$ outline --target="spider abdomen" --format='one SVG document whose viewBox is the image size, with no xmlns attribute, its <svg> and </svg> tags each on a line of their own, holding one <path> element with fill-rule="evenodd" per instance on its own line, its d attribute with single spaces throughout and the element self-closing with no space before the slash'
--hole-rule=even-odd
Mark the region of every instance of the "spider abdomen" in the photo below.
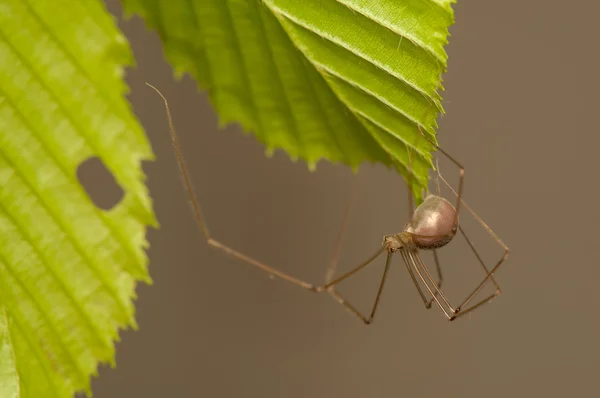
<svg viewBox="0 0 600 398">
<path fill-rule="evenodd" d="M 458 220 L 456 216 L 456 208 L 445 199 L 439 196 L 433 195 L 428 195 L 421 205 L 415 210 L 413 218 L 405 230 L 412 235 L 412 240 L 416 246 L 422 249 L 432 249 L 441 247 L 445 245 L 452 239 L 456 232 L 458 225 Z"/>
</svg>

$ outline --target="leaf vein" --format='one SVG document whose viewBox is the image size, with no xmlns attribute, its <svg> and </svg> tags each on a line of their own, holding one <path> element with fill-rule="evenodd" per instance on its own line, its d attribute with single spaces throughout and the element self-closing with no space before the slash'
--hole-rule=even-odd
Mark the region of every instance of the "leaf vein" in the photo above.
<svg viewBox="0 0 600 398">
<path fill-rule="evenodd" d="M 338 46 L 343 49 L 368 62 L 383 72 L 388 74 L 397 80 L 415 90 L 435 103 L 435 99 L 429 94 L 404 77 L 393 73 L 394 71 L 376 62 L 376 61 L 360 51 L 350 46 L 346 43 L 340 40 L 335 40 L 335 37 L 329 36 L 325 34 L 327 32 L 320 31 L 296 17 L 275 6 L 270 6 L 272 11 L 296 25 L 309 31 Z"/>
<path fill-rule="evenodd" d="M 445 61 L 439 57 L 436 53 L 429 48 L 423 43 L 415 37 L 411 36 L 406 32 L 400 30 L 386 23 L 382 19 L 377 19 L 375 15 L 368 14 L 363 10 L 359 8 L 347 3 L 343 0 L 334 0 L 343 5 L 354 12 L 359 14 L 385 28 L 389 31 L 403 38 L 408 40 L 416 46 L 418 47 L 434 58 L 439 62 L 443 63 Z"/>
<path fill-rule="evenodd" d="M 294 116 L 291 107 L 291 102 L 281 76 L 281 72 L 273 54 L 272 45 L 268 36 L 265 31 L 264 24 L 260 10 L 256 9 L 258 16 L 258 21 L 257 25 L 265 41 L 267 51 L 276 73 L 278 85 L 282 94 L 285 99 L 285 111 L 288 117 L 291 121 L 291 131 L 299 147 L 299 152 L 304 154 L 304 147 L 298 127 L 298 122 Z"/>
<path fill-rule="evenodd" d="M 399 140 L 406 146 L 414 149 L 416 153 L 418 153 L 424 160 L 428 161 L 429 155 L 417 147 L 413 144 L 409 143 L 400 136 L 396 134 L 386 126 L 382 124 L 376 120 L 370 115 L 356 108 L 349 104 L 346 105 L 353 110 L 353 112 L 361 116 L 380 128 L 389 134 L 393 137 Z"/>
<path fill-rule="evenodd" d="M 225 12 L 227 16 L 227 23 L 233 33 L 234 45 L 234 49 L 237 55 L 240 60 L 240 64 L 243 70 L 242 79 L 249 94 L 248 97 L 250 101 L 250 106 L 252 109 L 252 114 L 257 116 L 255 119 L 259 130 L 264 131 L 264 126 L 262 125 L 261 114 L 258 109 L 252 88 L 252 86 L 248 78 L 248 68 L 246 64 L 246 60 L 240 48 L 240 38 L 233 20 L 228 0 L 223 1 Z"/>
<path fill-rule="evenodd" d="M 322 63 L 316 61 L 312 61 L 317 67 L 317 68 L 325 71 L 329 74 L 349 84 L 365 93 L 374 98 L 380 102 L 384 104 L 394 111 L 400 115 L 405 118 L 417 127 L 420 127 L 426 131 L 428 131 L 427 127 L 419 121 L 412 117 L 408 114 L 402 109 L 393 104 L 383 97 L 378 95 L 364 86 L 355 80 L 352 80 L 345 76 L 330 68 L 326 65 Z"/>
<path fill-rule="evenodd" d="M 32 247 L 40 261 L 58 284 L 61 289 L 70 300 L 78 313 L 99 344 L 104 347 L 106 346 L 102 339 L 99 331 L 96 326 L 86 314 L 82 307 L 70 290 L 69 290 L 64 282 L 50 265 L 46 255 L 42 251 L 35 243 L 26 229 L 8 210 L 0 200 L 0 210 L 4 212 L 6 216 L 19 231 L 24 240 Z M 0 156 L 6 160 L 4 152 L 0 149 Z"/>
<path fill-rule="evenodd" d="M 317 94 L 312 80 L 308 74 L 306 68 L 303 66 L 302 68 L 303 74 L 308 82 L 308 86 L 307 86 L 310 91 L 312 96 L 317 103 L 316 107 L 317 111 L 321 116 L 325 122 L 327 128 L 331 133 L 332 139 L 337 147 L 342 157 L 344 156 L 344 150 L 338 137 L 337 129 L 334 129 L 329 118 L 326 113 L 323 105 L 320 98 Z"/>
<path fill-rule="evenodd" d="M 5 264 L 5 268 L 10 274 L 21 288 L 29 297 L 32 302 L 38 309 L 41 316 L 42 316 L 51 332 L 55 335 L 56 340 L 70 362 L 82 383 L 84 383 L 86 379 L 86 374 L 76 361 L 73 355 L 59 334 L 55 324 L 50 319 L 36 297 L 28 287 L 18 276 L 8 261 L 1 248 L 0 249 L 0 260 Z"/>
<path fill-rule="evenodd" d="M 29 346 L 34 353 L 43 371 L 44 376 L 48 380 L 48 384 L 54 388 L 51 389 L 54 396 L 60 398 L 59 392 L 58 388 L 54 382 L 54 378 L 51 377 L 51 371 L 48 367 L 48 363 L 39 351 L 41 348 L 37 345 L 32 342 L 29 338 L 30 334 L 25 332 L 23 326 L 17 316 L 13 316 L 15 315 L 9 317 L 19 330 L 23 338 Z M 6 307 L 7 314 L 12 313 L 11 308 Z M 0 253 L 0 261 L 4 261 L 2 256 Z M 6 270 L 6 261 L 4 264 Z"/>
<path fill-rule="evenodd" d="M 214 81 L 212 67 L 210 63 L 206 48 L 206 44 L 204 32 L 202 28 L 202 24 L 196 8 L 194 0 L 188 0 L 186 3 L 191 9 L 194 16 L 193 20 L 196 30 L 201 33 L 198 35 L 203 44 L 200 48 L 201 48 L 201 52 L 200 56 L 204 58 L 205 61 L 204 64 L 206 68 L 207 90 L 210 94 L 214 94 Z M 158 18 L 162 25 L 162 13 Z M 162 3 L 158 2 L 159 8 Z M 194 45 L 194 51 L 196 48 Z"/>
</svg>

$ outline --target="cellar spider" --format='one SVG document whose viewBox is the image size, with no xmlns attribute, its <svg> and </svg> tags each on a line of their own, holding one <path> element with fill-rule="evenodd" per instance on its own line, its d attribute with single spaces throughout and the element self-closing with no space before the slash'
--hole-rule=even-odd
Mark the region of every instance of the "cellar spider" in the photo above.
<svg viewBox="0 0 600 398">
<path fill-rule="evenodd" d="M 268 274 L 315 293 L 327 292 L 348 311 L 360 319 L 366 324 L 371 324 L 376 312 L 384 286 L 393 255 L 399 253 L 416 288 L 425 305 L 429 310 L 434 302 L 450 322 L 489 302 L 500 294 L 501 290 L 493 275 L 508 256 L 510 250 L 491 229 L 468 205 L 462 198 L 464 175 L 464 169 L 462 165 L 425 135 L 417 123 L 420 134 L 453 163 L 459 168 L 460 179 L 457 193 L 441 174 L 437 166 L 437 179 L 442 181 L 457 198 L 455 207 L 443 197 L 429 193 L 418 207 L 413 210 L 412 197 L 409 192 L 410 222 L 407 223 L 402 232 L 384 236 L 382 244 L 373 255 L 356 267 L 336 278 L 332 277 L 343 238 L 352 203 L 349 207 L 339 238 L 338 246 L 327 271 L 325 284 L 315 285 L 278 270 L 229 247 L 212 237 L 201 211 L 200 204 L 192 187 L 189 173 L 185 164 L 167 100 L 158 89 L 150 84 L 145 83 L 160 95 L 164 103 L 174 150 L 185 187 L 191 203 L 194 217 L 202 232 L 208 245 L 261 270 Z M 486 276 L 472 292 L 457 306 L 452 306 L 442 290 L 443 279 L 438 257 L 437 250 L 450 242 L 458 231 L 463 236 L 485 272 Z M 370 265 L 384 253 L 386 254 L 385 266 L 374 303 L 369 316 L 365 316 L 344 298 L 334 287 L 338 284 Z M 463 207 L 469 211 L 477 221 L 493 238 L 505 251 L 499 260 L 490 271 L 459 224 L 459 211 Z M 432 250 L 437 274 L 437 283 L 421 258 L 420 250 Z M 489 281 L 494 284 L 495 292 L 474 304 L 470 303 Z M 426 291 L 421 288 L 422 283 Z"/>
</svg>

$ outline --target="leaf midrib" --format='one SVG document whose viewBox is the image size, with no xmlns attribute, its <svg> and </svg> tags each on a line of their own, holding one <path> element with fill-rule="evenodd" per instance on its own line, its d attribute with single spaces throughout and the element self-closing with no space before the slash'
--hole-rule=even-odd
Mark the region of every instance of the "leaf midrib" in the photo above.
<svg viewBox="0 0 600 398">
<path fill-rule="evenodd" d="M 292 133 L 299 149 L 299 153 L 304 153 L 304 144 L 300 137 L 300 134 L 298 126 L 298 120 L 295 118 L 291 109 L 289 95 L 282 80 L 280 68 L 273 55 L 272 45 L 265 31 L 264 22 L 262 18 L 260 9 L 257 8 L 256 12 L 258 16 L 258 21 L 257 25 L 266 44 L 266 48 L 269 54 L 270 59 L 276 71 L 277 79 L 279 88 L 285 99 L 285 106 L 287 117 L 292 123 Z M 227 10 L 229 6 L 227 0 L 225 0 Z M 237 34 L 235 37 L 236 41 L 238 40 Z"/>
<path fill-rule="evenodd" d="M 248 97 L 250 101 L 250 106 L 252 109 L 252 114 L 257 116 L 253 117 L 257 125 L 258 130 L 264 131 L 264 128 L 261 116 L 257 108 L 254 91 L 248 77 L 248 67 L 240 47 L 239 34 L 233 20 L 229 6 L 228 0 L 224 0 L 225 10 L 226 10 L 227 22 L 233 34 L 235 44 L 234 49 L 237 56 L 243 69 L 242 75 L 244 84 L 249 94 Z"/>
</svg>

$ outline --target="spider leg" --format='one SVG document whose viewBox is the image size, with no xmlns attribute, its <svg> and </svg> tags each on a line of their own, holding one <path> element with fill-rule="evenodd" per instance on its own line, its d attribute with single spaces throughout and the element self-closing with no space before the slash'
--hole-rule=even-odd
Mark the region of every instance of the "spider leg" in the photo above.
<svg viewBox="0 0 600 398">
<path fill-rule="evenodd" d="M 453 163 L 459 168 L 459 183 L 457 197 L 457 202 L 455 208 L 455 220 L 454 224 L 458 225 L 459 214 L 460 208 L 461 203 L 465 203 L 462 200 L 462 196 L 464 181 L 464 172 L 465 170 L 461 163 L 460 163 L 443 149 L 424 134 L 419 124 L 417 126 L 419 131 L 422 136 L 440 152 L 444 155 Z M 439 172 L 439 164 L 438 166 L 438 174 L 441 178 L 441 174 Z"/>
<path fill-rule="evenodd" d="M 502 248 L 507 254 L 510 250 L 504 243 L 493 231 L 472 209 L 460 196 L 460 191 L 458 194 L 454 189 L 442 175 L 438 170 L 438 174 L 441 181 L 450 189 L 452 193 L 460 199 L 460 202 L 473 216 L 492 237 Z"/>
<path fill-rule="evenodd" d="M 430 285 L 434 287 L 431 289 L 435 292 L 432 295 L 432 299 L 439 295 L 442 300 L 451 311 L 453 313 L 457 312 L 456 311 L 449 302 L 449 301 L 440 289 L 439 284 L 434 281 L 427 267 L 422 260 L 422 259 L 418 250 L 414 249 L 410 254 L 414 259 L 416 264 L 420 266 L 429 282 Z"/>
<path fill-rule="evenodd" d="M 421 135 L 440 152 L 459 168 L 459 179 L 458 192 L 454 190 L 441 174 L 439 167 L 439 158 L 436 163 L 437 173 L 436 182 L 438 194 L 440 193 L 440 180 L 450 189 L 457 198 L 454 224 L 457 225 L 461 233 L 464 237 L 486 273 L 486 277 L 462 303 L 455 309 L 453 309 L 441 291 L 442 277 L 437 254 L 434 250 L 434 256 L 440 281 L 436 284 L 434 283 L 430 273 L 420 257 L 418 251 L 414 250 L 414 253 L 408 250 L 403 258 L 414 281 L 416 281 L 410 269 L 409 262 L 427 288 L 432 297 L 429 303 L 436 302 L 440 307 L 449 320 L 453 320 L 473 310 L 490 301 L 502 292 L 500 288 L 493 276 L 500 266 L 506 259 L 509 253 L 509 249 L 502 241 L 472 209 L 465 202 L 462 197 L 464 182 L 464 166 L 424 134 L 420 124 L 416 124 Z M 480 256 L 462 228 L 458 224 L 461 205 L 465 207 L 483 227 L 496 241 L 504 250 L 502 257 L 490 271 Z M 480 291 L 481 291 L 488 281 L 492 281 L 496 288 L 496 292 L 488 297 L 473 305 L 463 310 Z M 446 310 L 441 304 L 437 297 L 438 293 L 444 302 L 450 309 L 453 315 L 451 317 Z M 434 286 L 433 290 L 420 272 L 418 262 L 430 283 Z M 422 298 L 424 298 L 423 292 L 419 289 Z"/>
<path fill-rule="evenodd" d="M 377 310 L 380 299 L 385 283 L 390 265 L 393 252 L 388 252 L 385 266 L 384 270 L 378 291 L 377 295 L 374 302 L 370 315 L 368 317 L 364 315 L 357 309 L 346 300 L 337 290 L 331 289 L 328 290 L 331 296 L 335 298 L 337 302 L 341 304 L 351 313 L 363 321 L 367 325 L 371 324 L 373 320 Z"/>
<path fill-rule="evenodd" d="M 488 268 L 483 260 L 475 248 L 474 244 L 473 243 L 468 237 L 465 232 L 463 228 L 459 225 L 459 231 L 464 238 L 468 244 L 470 248 L 478 260 L 478 261 L 482 267 L 486 275 L 487 275 L 491 274 Z M 496 290 L 500 290 L 500 287 L 493 276 L 490 276 L 490 281 L 495 285 L 496 289 Z"/>
<path fill-rule="evenodd" d="M 409 265 L 410 261 L 407 257 L 406 253 L 402 252 L 403 259 L 409 273 L 427 309 L 431 308 L 431 306 L 441 287 L 443 282 L 443 278 L 441 268 L 440 268 L 438 256 L 435 248 L 433 251 L 436 265 L 436 269 L 438 277 L 438 281 L 436 284 L 437 290 L 434 294 L 431 299 L 427 300 L 416 278 L 412 269 Z M 412 220 L 414 213 L 413 195 L 411 189 L 412 187 L 413 173 L 408 173 L 409 182 L 407 188 L 408 196 L 409 216 L 409 220 Z M 409 154 L 409 168 L 412 167 L 412 153 L 413 155 L 412 147 L 406 146 Z M 438 194 L 439 192 L 439 182 L 438 184 Z"/>
<path fill-rule="evenodd" d="M 413 254 L 410 249 L 401 249 L 407 255 L 404 257 L 406 262 L 408 260 L 407 266 L 410 264 L 429 293 L 433 299 L 438 305 L 449 321 L 455 313 L 450 314 L 439 299 L 425 279 L 416 262 L 414 258 Z"/>
<path fill-rule="evenodd" d="M 459 306 L 454 309 L 442 292 L 440 287 L 441 283 L 435 284 L 427 267 L 422 260 L 417 250 L 407 251 L 404 262 L 411 263 L 429 292 L 432 296 L 430 303 L 434 301 L 438 304 L 450 321 L 454 320 L 472 311 L 489 302 L 501 293 L 500 287 L 493 277 L 493 275 L 502 262 L 506 259 L 507 255 L 506 253 L 491 271 L 489 270 L 462 227 L 458 229 L 469 245 L 479 262 L 485 272 L 486 276 L 482 282 L 477 287 Z M 471 306 L 466 308 L 465 307 L 481 290 L 488 282 L 493 283 L 496 288 L 494 293 Z M 441 299 L 450 311 L 451 317 L 437 298 L 438 293 Z M 441 271 L 436 253 L 433 254 L 436 261 L 436 267 Z M 419 272 L 419 266 L 423 273 Z"/>
<path fill-rule="evenodd" d="M 436 182 L 436 187 L 437 195 L 440 196 L 441 196 L 441 189 L 439 176 L 439 172 L 438 172 L 435 180 Z M 440 157 L 436 158 L 436 170 L 439 171 L 439 158 Z"/>
<path fill-rule="evenodd" d="M 459 318 L 468 313 L 491 301 L 501 293 L 501 292 L 502 291 L 498 290 L 496 292 L 486 298 L 464 310 L 462 310 L 462 309 L 458 312 L 452 317 L 448 320 L 452 321 Z"/>
<path fill-rule="evenodd" d="M 331 281 L 336 270 L 337 264 L 338 264 L 346 233 L 350 224 L 350 220 L 353 214 L 358 195 L 360 183 L 361 182 L 360 177 L 363 174 L 358 174 L 355 179 L 350 197 L 345 213 L 344 217 L 331 257 L 325 276 L 325 282 L 327 283 Z"/>
<path fill-rule="evenodd" d="M 444 300 L 445 303 L 450 311 L 448 311 L 437 297 L 437 291 L 435 292 L 430 286 L 432 279 L 428 277 L 429 283 L 419 269 L 419 265 L 425 272 L 425 274 L 429 274 L 427 268 L 420 258 L 418 252 L 411 253 L 407 251 L 405 261 L 409 261 L 428 291 L 432 297 L 431 301 L 435 301 L 438 305 L 448 320 L 451 321 L 455 320 L 489 302 L 499 295 L 501 291 L 499 288 L 491 295 L 483 299 L 477 303 L 465 309 L 463 304 L 455 309 L 454 309 Z M 419 286 L 415 283 L 422 297 L 423 295 Z M 471 298 L 479 292 L 480 288 L 475 293 L 470 296 Z M 491 278 L 491 273 L 487 275 Z M 443 297 L 441 291 L 439 295 Z M 415 281 L 413 276 L 413 281 Z"/>
<path fill-rule="evenodd" d="M 463 312 L 470 311 L 475 308 L 470 308 L 466 310 L 462 311 L 462 308 L 466 306 L 482 289 L 490 279 L 504 261 L 506 258 L 508 253 L 505 253 L 498 263 L 494 266 L 490 272 L 483 280 L 478 286 L 457 308 L 457 313 Z M 500 294 L 502 290 L 497 289 L 493 296 L 488 299 L 484 299 L 484 301 L 488 301 L 492 298 Z M 481 302 L 472 307 L 477 307 L 484 303 Z"/>
<path fill-rule="evenodd" d="M 489 301 L 501 293 L 500 287 L 494 279 L 493 276 L 500 266 L 508 257 L 510 250 L 498 236 L 493 231 L 471 208 L 459 195 L 445 179 L 438 170 L 439 179 L 459 198 L 460 202 L 463 206 L 493 238 L 501 247 L 505 251 L 501 257 L 491 270 L 489 270 L 477 252 L 474 246 L 467 236 L 462 228 L 459 229 L 486 272 L 486 276 L 480 284 L 474 290 L 457 308 L 458 312 L 462 315 L 462 314 L 472 310 Z M 496 293 L 471 307 L 465 310 L 462 310 L 481 290 L 490 279 L 496 287 Z"/>
<path fill-rule="evenodd" d="M 431 308 L 433 298 L 430 300 L 427 299 L 420 286 L 416 278 L 413 270 L 411 266 L 411 262 L 407 255 L 407 253 L 403 250 L 400 251 L 402 257 L 410 276 L 424 304 L 427 309 Z"/>
<path fill-rule="evenodd" d="M 415 208 L 414 205 L 413 184 L 413 174 L 409 171 L 412 170 L 412 148 L 407 145 L 408 157 L 408 162 L 409 172 L 407 173 L 408 177 L 407 192 L 408 196 L 409 218 L 409 222 L 411 221 L 414 215 Z"/>
<path fill-rule="evenodd" d="M 351 196 L 346 209 L 344 218 L 334 248 L 325 276 L 325 282 L 329 283 L 332 281 L 339 259 L 345 236 L 352 216 L 359 190 L 359 182 L 360 174 L 356 177 Z M 327 292 L 335 301 L 344 306 L 346 310 L 363 321 L 367 325 L 371 323 L 373 319 L 386 276 L 388 269 L 388 261 L 386 261 L 386 265 L 380 286 L 371 315 L 368 317 L 364 315 L 343 296 L 340 292 L 336 290 L 335 285 L 328 288 Z"/>
<path fill-rule="evenodd" d="M 191 184 L 190 174 L 187 169 L 177 134 L 175 130 L 174 125 L 167 100 L 158 89 L 148 83 L 145 83 L 157 92 L 163 100 L 165 108 L 173 146 L 179 168 L 183 179 L 184 185 L 190 200 L 195 220 L 202 232 L 208 245 L 224 252 L 271 275 L 287 281 L 295 285 L 308 290 L 319 293 L 324 291 L 349 277 L 370 264 L 386 249 L 385 245 L 381 246 L 376 253 L 355 268 L 322 286 L 317 286 L 269 266 L 238 251 L 233 249 L 212 237 L 209 231 L 208 226 L 202 213 L 200 203 Z"/>
<path fill-rule="evenodd" d="M 436 267 L 437 277 L 438 275 L 438 281 L 436 284 L 437 288 L 435 294 L 433 295 L 437 295 L 439 290 L 440 292 L 443 284 L 443 276 L 439 261 L 438 254 L 436 249 L 434 249 L 432 250 Z M 433 296 L 429 301 L 428 304 L 428 308 L 430 308 L 434 300 Z"/>
<path fill-rule="evenodd" d="M 361 270 L 367 266 L 373 263 L 374 260 L 386 250 L 386 244 L 384 243 L 378 250 L 377 252 L 365 261 L 353 269 L 340 276 L 332 281 L 328 282 L 321 286 L 316 286 L 310 289 L 313 291 L 318 292 L 326 291 L 333 286 L 336 285 Z"/>
</svg>

